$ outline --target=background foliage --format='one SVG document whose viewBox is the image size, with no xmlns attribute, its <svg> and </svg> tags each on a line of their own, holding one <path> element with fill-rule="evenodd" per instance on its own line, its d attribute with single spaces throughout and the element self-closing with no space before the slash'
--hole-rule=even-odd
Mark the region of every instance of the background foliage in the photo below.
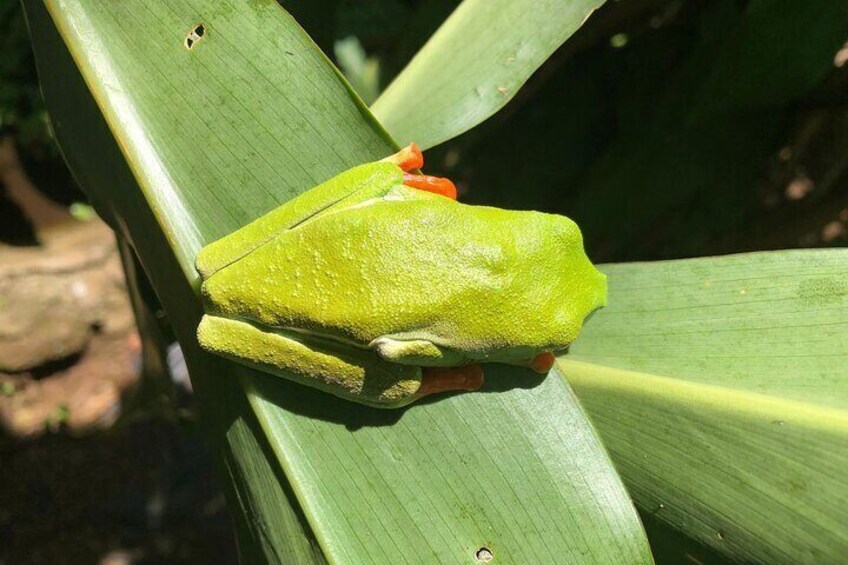
<svg viewBox="0 0 848 565">
<path fill-rule="evenodd" d="M 840 215 L 846 204 L 848 128 L 845 110 L 848 67 L 836 65 L 836 55 L 846 38 L 844 4 L 836 0 L 819 3 L 814 10 L 791 0 L 740 2 L 733 0 L 637 0 L 606 5 L 544 65 L 506 109 L 473 131 L 431 152 L 429 163 L 459 181 L 467 199 L 514 208 L 557 211 L 576 218 L 589 236 L 593 258 L 602 261 L 669 258 L 741 251 L 846 244 L 845 231 L 831 222 L 846 223 Z M 365 3 L 326 0 L 317 2 L 282 2 L 325 52 L 333 56 L 344 41 L 353 38 L 370 62 L 369 98 L 386 86 L 459 2 L 451 0 L 383 0 Z M 45 156 L 62 165 L 50 140 L 23 18 L 17 0 L 1 0 L 0 13 L 4 57 L 0 63 L 0 112 L 3 127 L 13 129 L 28 161 L 43 160 L 30 169 L 37 174 Z M 71 182 L 42 183 L 65 202 L 81 198 Z"/>
</svg>

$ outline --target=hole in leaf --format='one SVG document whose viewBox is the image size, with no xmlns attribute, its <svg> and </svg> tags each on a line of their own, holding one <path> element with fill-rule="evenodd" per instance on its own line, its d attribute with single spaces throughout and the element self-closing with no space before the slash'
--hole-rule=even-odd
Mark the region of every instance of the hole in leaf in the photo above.
<svg viewBox="0 0 848 565">
<path fill-rule="evenodd" d="M 205 34 L 205 24 L 198 24 L 192 29 L 188 33 L 185 38 L 185 42 L 184 43 L 187 49 L 191 49 L 202 39 Z"/>
<path fill-rule="evenodd" d="M 475 556 L 478 561 L 485 562 L 491 562 L 494 558 L 494 556 L 490 549 L 485 547 L 481 547 L 476 551 Z"/>
</svg>

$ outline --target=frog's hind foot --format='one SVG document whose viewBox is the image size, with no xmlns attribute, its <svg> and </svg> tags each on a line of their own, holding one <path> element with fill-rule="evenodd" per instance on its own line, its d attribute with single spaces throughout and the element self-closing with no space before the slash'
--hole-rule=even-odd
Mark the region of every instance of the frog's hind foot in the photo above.
<svg viewBox="0 0 848 565">
<path fill-rule="evenodd" d="M 403 185 L 444 196 L 453 200 L 457 200 L 457 191 L 456 187 L 452 181 L 446 178 L 426 175 L 420 175 L 404 173 L 403 178 Z"/>
<path fill-rule="evenodd" d="M 457 191 L 453 182 L 446 178 L 418 174 L 424 163 L 423 154 L 415 143 L 411 143 L 396 153 L 385 158 L 380 161 L 392 163 L 401 168 L 404 173 L 403 178 L 403 184 L 410 187 L 444 196 L 456 200 L 457 196 Z"/>
<path fill-rule="evenodd" d="M 424 165 L 423 155 L 416 143 L 411 143 L 396 153 L 381 160 L 383 162 L 387 162 L 395 164 L 401 168 L 406 173 L 420 169 Z"/>
<path fill-rule="evenodd" d="M 484 375 L 482 367 L 478 363 L 464 366 L 452 368 L 423 367 L 421 384 L 416 394 L 417 399 L 432 394 L 453 391 L 473 391 L 478 389 L 483 385 Z"/>
</svg>

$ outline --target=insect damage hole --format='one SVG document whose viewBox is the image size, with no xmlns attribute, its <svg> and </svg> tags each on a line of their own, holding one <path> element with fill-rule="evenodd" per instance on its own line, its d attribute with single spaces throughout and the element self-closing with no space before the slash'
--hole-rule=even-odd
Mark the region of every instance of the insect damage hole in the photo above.
<svg viewBox="0 0 848 565">
<path fill-rule="evenodd" d="M 494 556 L 490 549 L 486 547 L 481 547 L 476 551 L 475 556 L 478 561 L 489 563 L 494 559 Z"/>
<path fill-rule="evenodd" d="M 203 37 L 205 33 L 205 24 L 197 24 L 193 29 L 189 31 L 185 38 L 184 44 L 187 49 L 192 49 Z"/>
</svg>

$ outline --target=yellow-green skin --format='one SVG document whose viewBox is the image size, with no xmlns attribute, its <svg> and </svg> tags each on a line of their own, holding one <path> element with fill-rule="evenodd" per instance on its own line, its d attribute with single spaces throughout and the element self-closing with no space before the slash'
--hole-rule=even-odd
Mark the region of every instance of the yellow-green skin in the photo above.
<svg viewBox="0 0 848 565">
<path fill-rule="evenodd" d="M 203 248 L 197 257 L 206 312 L 198 330 L 199 343 L 206 349 L 245 364 L 307 384 L 360 403 L 382 407 L 398 407 L 415 400 L 423 366 L 458 366 L 474 362 L 497 362 L 526 365 L 539 353 L 564 349 L 577 337 L 585 316 L 606 303 L 606 280 L 586 257 L 579 228 L 570 219 L 556 215 L 468 205 L 402 185 L 404 172 L 395 164 L 380 162 L 358 166 L 316 187 L 230 235 Z"/>
</svg>

